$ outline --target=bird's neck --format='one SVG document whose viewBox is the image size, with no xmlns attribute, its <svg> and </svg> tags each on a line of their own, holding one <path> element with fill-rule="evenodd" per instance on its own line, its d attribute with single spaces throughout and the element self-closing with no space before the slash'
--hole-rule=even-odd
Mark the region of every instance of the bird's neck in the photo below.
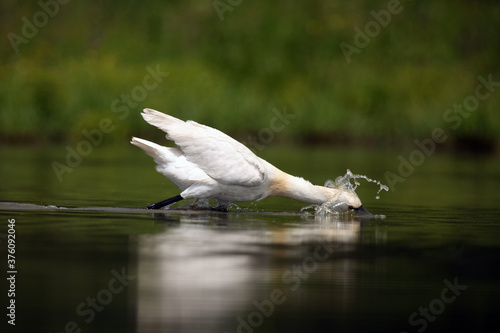
<svg viewBox="0 0 500 333">
<path fill-rule="evenodd" d="M 280 196 L 314 204 L 321 204 L 331 199 L 337 194 L 338 190 L 321 186 L 313 185 L 308 181 L 298 177 L 293 176 L 279 170 L 274 177 L 270 187 L 270 196 Z"/>
</svg>

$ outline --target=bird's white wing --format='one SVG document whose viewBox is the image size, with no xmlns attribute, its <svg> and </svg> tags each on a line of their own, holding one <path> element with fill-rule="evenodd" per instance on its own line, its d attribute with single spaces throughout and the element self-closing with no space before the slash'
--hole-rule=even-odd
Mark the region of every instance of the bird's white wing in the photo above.
<svg viewBox="0 0 500 333">
<path fill-rule="evenodd" d="M 142 115 L 147 122 L 161 129 L 167 133 L 167 139 L 172 140 L 179 146 L 185 155 L 187 160 L 196 165 L 211 177 L 221 183 L 230 185 L 257 186 L 263 183 L 266 177 L 266 170 L 260 159 L 245 146 L 222 132 L 213 128 L 190 121 L 185 122 L 176 118 L 151 109 L 145 109 Z"/>
</svg>

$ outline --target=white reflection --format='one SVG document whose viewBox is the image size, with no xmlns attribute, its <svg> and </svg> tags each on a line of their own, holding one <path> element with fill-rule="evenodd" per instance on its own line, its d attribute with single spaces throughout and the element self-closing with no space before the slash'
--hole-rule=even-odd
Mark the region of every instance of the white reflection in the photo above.
<svg viewBox="0 0 500 333">
<path fill-rule="evenodd" d="M 248 311 L 257 295 L 263 291 L 268 294 L 269 285 L 282 285 L 283 289 L 289 288 L 283 281 L 283 275 L 290 267 L 289 262 L 300 261 L 310 255 L 307 251 L 321 244 L 335 247 L 335 254 L 351 251 L 359 240 L 360 222 L 355 220 L 347 221 L 336 220 L 331 217 L 318 217 L 301 222 L 295 217 L 291 218 L 293 222 L 270 229 L 268 224 L 260 227 L 251 227 L 228 220 L 225 226 L 215 225 L 222 220 L 216 216 L 179 216 L 180 223 L 167 228 L 164 233 L 140 236 L 138 254 L 138 332 L 162 331 L 187 332 L 236 331 L 237 325 L 236 317 Z M 333 278 L 348 282 L 353 278 L 348 268 L 334 271 Z M 333 264 L 326 261 L 318 264 L 327 264 L 330 270 Z"/>
</svg>

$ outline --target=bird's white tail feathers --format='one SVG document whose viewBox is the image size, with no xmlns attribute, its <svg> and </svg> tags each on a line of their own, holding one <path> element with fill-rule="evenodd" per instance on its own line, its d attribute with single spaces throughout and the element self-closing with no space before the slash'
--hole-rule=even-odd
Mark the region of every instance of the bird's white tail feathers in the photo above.
<svg viewBox="0 0 500 333">
<path fill-rule="evenodd" d="M 158 165 L 164 165 L 175 161 L 183 153 L 179 149 L 170 147 L 165 147 L 149 141 L 139 138 L 133 137 L 131 141 L 132 144 L 142 149 L 150 156 L 151 156 Z"/>
</svg>

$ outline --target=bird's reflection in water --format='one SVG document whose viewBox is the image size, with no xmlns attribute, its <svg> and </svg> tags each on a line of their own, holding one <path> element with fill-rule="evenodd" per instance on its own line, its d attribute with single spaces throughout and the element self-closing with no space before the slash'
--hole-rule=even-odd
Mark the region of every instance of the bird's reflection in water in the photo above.
<svg viewBox="0 0 500 333">
<path fill-rule="evenodd" d="M 345 254 L 353 251 L 360 238 L 361 223 L 354 219 L 340 219 L 336 217 L 295 217 L 280 219 L 280 223 L 265 223 L 258 227 L 247 223 L 258 223 L 258 217 L 252 222 L 246 217 L 243 224 L 233 217 L 226 217 L 226 221 L 218 215 L 184 215 L 175 217 L 181 222 L 169 226 L 164 233 L 140 236 L 138 263 L 138 329 L 143 332 L 159 330 L 181 332 L 235 331 L 238 325 L 237 318 L 252 309 L 254 300 L 265 298 L 276 286 L 285 292 L 299 288 L 297 282 L 304 278 L 305 274 L 322 276 L 325 266 L 329 272 L 329 278 L 345 283 L 352 279 L 349 264 L 350 260 Z M 304 265 L 302 275 L 293 276 L 300 273 L 301 265 Z M 170 222 L 174 216 L 164 215 Z"/>
</svg>

